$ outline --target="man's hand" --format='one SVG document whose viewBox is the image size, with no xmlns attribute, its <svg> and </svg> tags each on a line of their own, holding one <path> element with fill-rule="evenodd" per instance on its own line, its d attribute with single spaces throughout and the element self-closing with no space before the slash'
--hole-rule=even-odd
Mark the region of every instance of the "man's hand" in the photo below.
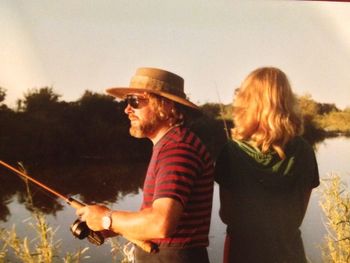
<svg viewBox="0 0 350 263">
<path fill-rule="evenodd" d="M 88 205 L 81 208 L 76 211 L 76 215 L 80 218 L 81 221 L 86 221 L 87 224 L 90 229 L 94 231 L 100 231 L 105 229 L 102 226 L 102 217 L 106 215 L 110 210 L 105 206 L 101 205 Z"/>
<path fill-rule="evenodd" d="M 135 240 L 146 240 L 169 237 L 175 230 L 183 211 L 182 203 L 171 198 L 159 198 L 153 202 L 152 207 L 135 212 L 127 211 L 113 211 L 112 217 L 112 225 L 110 229 L 113 232 Z M 94 231 L 99 231 L 104 230 L 102 223 L 102 218 L 110 211 L 106 206 L 98 205 L 89 205 L 82 208 L 78 209 L 76 213 L 82 221 L 86 221 L 89 228 Z"/>
</svg>

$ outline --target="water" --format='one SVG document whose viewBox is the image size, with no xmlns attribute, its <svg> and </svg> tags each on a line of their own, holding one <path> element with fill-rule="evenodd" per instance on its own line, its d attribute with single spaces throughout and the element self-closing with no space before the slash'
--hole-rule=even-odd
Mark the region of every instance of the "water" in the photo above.
<svg viewBox="0 0 350 263">
<path fill-rule="evenodd" d="M 112 262 L 111 251 L 111 246 L 107 244 L 97 247 L 90 245 L 87 241 L 74 239 L 71 234 L 68 227 L 75 219 L 75 213 L 74 209 L 63 204 L 63 209 L 56 211 L 56 215 L 48 215 L 47 217 L 50 224 L 53 228 L 58 228 L 55 236 L 62 241 L 61 250 L 73 252 L 76 249 L 83 248 L 89 245 L 89 250 L 84 254 L 91 256 L 85 262 Z M 330 138 L 316 145 L 316 152 L 319 168 L 321 178 L 326 178 L 329 174 L 334 172 L 341 175 L 343 181 L 349 186 L 350 184 L 350 163 L 347 158 L 350 154 L 350 138 L 338 137 L 336 138 Z M 307 256 L 312 263 L 322 263 L 320 246 L 326 233 L 323 220 L 324 220 L 321 209 L 319 205 L 320 194 L 318 189 L 313 191 L 305 218 L 301 228 L 306 252 Z M 208 249 L 211 263 L 222 262 L 222 251 L 224 243 L 225 230 L 225 226 L 220 220 L 218 215 L 219 203 L 218 187 L 215 185 L 211 228 L 210 233 L 210 245 Z M 135 185 L 126 185 L 125 189 L 119 190 L 117 197 L 112 198 L 110 208 L 125 210 L 137 210 L 141 203 L 142 192 L 139 187 L 143 184 L 139 182 Z M 30 213 L 20 204 L 15 196 L 8 205 L 10 216 L 7 222 L 2 222 L 0 226 L 9 228 L 15 223 L 17 231 L 20 235 L 31 237 L 31 229 L 23 220 L 30 217 Z M 84 195 L 91 195 L 92 192 L 95 197 L 97 193 L 101 193 L 99 185 L 95 185 L 97 189 L 87 191 Z M 132 182 L 136 180 L 126 176 L 126 181 Z M 104 184 L 108 191 L 114 191 Z M 88 174 L 85 181 L 90 181 Z M 98 200 L 104 200 L 101 196 Z M 94 170 L 93 177 L 96 173 Z"/>
<path fill-rule="evenodd" d="M 347 190 L 349 191 L 350 181 L 350 164 L 349 160 L 350 152 L 350 139 L 343 137 L 329 138 L 316 145 L 316 153 L 319 169 L 321 181 L 321 186 L 313 191 L 305 218 L 301 228 L 303 236 L 304 245 L 307 255 L 311 262 L 316 263 L 322 263 L 321 250 L 321 246 L 326 234 L 325 223 L 325 219 L 319 203 L 320 199 L 320 189 L 323 184 L 322 180 L 326 179 L 333 173 L 340 175 L 342 180 L 347 186 Z"/>
</svg>

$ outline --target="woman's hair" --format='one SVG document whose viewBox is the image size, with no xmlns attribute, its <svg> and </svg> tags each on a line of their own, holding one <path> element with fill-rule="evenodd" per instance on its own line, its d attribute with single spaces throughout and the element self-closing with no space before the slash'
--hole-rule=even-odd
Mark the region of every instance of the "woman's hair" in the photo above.
<svg viewBox="0 0 350 263">
<path fill-rule="evenodd" d="M 168 120 L 170 125 L 173 126 L 177 125 L 181 125 L 185 123 L 185 110 L 178 104 L 170 100 L 160 96 L 150 93 L 149 96 L 150 102 L 154 109 L 158 120 L 165 121 L 163 120 Z"/>
<path fill-rule="evenodd" d="M 234 139 L 247 141 L 254 146 L 259 148 L 264 153 L 273 148 L 281 158 L 285 158 L 284 147 L 293 137 L 300 135 L 303 131 L 303 123 L 297 107 L 297 101 L 292 91 L 287 77 L 284 72 L 277 68 L 269 67 L 263 67 L 255 70 L 249 74 L 237 91 L 235 99 L 233 103 L 233 115 L 234 127 L 232 130 L 232 136 Z"/>
</svg>

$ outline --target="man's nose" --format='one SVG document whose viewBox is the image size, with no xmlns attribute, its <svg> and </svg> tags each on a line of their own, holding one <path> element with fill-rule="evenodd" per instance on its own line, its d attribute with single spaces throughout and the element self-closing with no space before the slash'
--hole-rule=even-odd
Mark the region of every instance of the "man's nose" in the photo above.
<svg viewBox="0 0 350 263">
<path fill-rule="evenodd" d="M 124 110 L 125 114 L 128 114 L 132 112 L 133 111 L 132 107 L 128 104 L 127 104 Z"/>
</svg>

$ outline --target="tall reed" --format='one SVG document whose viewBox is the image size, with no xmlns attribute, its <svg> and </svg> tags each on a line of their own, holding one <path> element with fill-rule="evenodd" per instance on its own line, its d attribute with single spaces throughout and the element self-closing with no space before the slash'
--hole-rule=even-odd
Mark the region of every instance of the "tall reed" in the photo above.
<svg viewBox="0 0 350 263">
<path fill-rule="evenodd" d="M 322 251 L 324 262 L 346 263 L 350 263 L 350 194 L 345 185 L 341 180 L 340 175 L 335 174 L 331 174 L 328 179 L 324 180 L 324 186 L 321 190 L 322 196 L 320 203 L 321 206 L 326 218 L 326 228 L 328 233 L 325 238 L 325 243 Z"/>
<path fill-rule="evenodd" d="M 26 192 L 25 201 L 31 212 L 31 217 L 25 220 L 27 224 L 34 232 L 35 239 L 31 240 L 27 237 L 21 237 L 17 234 L 15 225 L 9 230 L 0 228 L 0 250 L 0 263 L 11 262 L 14 260 L 17 262 L 30 263 L 51 263 L 55 262 L 74 263 L 79 263 L 83 260 L 90 257 L 83 254 L 90 248 L 86 247 L 73 252 L 66 252 L 62 259 L 60 256 L 60 247 L 61 241 L 56 241 L 54 240 L 56 230 L 48 225 L 45 215 L 34 206 L 33 199 L 28 180 L 24 179 L 26 186 Z M 118 237 L 114 238 L 109 238 L 108 241 L 111 247 L 111 252 L 112 262 L 125 263 L 133 262 L 132 260 L 126 252 L 126 245 L 122 245 Z M 27 172 L 21 163 L 19 163 L 21 171 L 27 174 Z"/>
<path fill-rule="evenodd" d="M 3 243 L 2 247 L 0 247 L 0 263 L 5 262 L 10 262 L 14 260 L 25 263 L 48 263 L 57 262 L 59 255 L 60 241 L 54 241 L 54 236 L 56 231 L 52 229 L 49 225 L 44 214 L 34 207 L 31 191 L 27 180 L 25 180 L 26 186 L 26 202 L 31 209 L 31 217 L 24 221 L 34 230 L 35 238 L 29 241 L 28 237 L 20 237 L 17 233 L 14 225 L 10 230 L 0 229 L 0 239 Z M 88 248 L 83 248 L 74 253 L 66 253 L 62 261 L 66 263 L 80 262 L 82 258 L 82 254 L 85 253 Z M 20 166 L 24 173 L 25 171 L 24 166 Z"/>
<path fill-rule="evenodd" d="M 108 241 L 111 247 L 112 262 L 121 263 L 127 263 L 134 262 L 133 253 L 133 246 L 130 242 L 123 245 L 123 242 L 118 236 L 113 238 L 108 239 Z"/>
</svg>

